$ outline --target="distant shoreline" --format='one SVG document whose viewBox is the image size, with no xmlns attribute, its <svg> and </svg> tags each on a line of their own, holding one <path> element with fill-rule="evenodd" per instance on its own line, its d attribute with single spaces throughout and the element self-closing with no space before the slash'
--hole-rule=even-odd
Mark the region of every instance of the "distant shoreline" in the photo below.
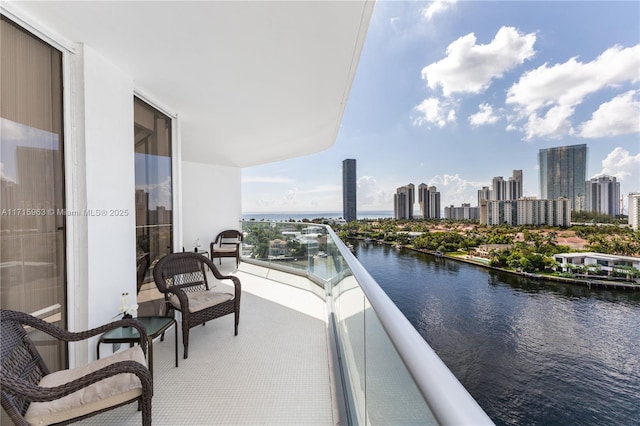
<svg viewBox="0 0 640 426">
<path fill-rule="evenodd" d="M 305 219 L 311 220 L 316 219 L 338 219 L 343 218 L 343 212 L 335 211 L 327 211 L 313 212 L 306 211 L 302 212 L 242 212 L 242 220 L 270 221 L 286 221 L 293 220 L 297 221 Z M 357 220 L 366 219 L 393 218 L 395 212 L 391 211 L 365 210 L 366 211 L 357 212 Z"/>
<path fill-rule="evenodd" d="M 640 290 L 640 285 L 628 283 L 615 282 L 592 279 L 573 278 L 553 276 L 541 274 L 536 274 L 524 272 L 520 272 L 508 269 L 492 266 L 483 262 L 476 261 L 462 257 L 454 256 L 444 254 L 439 256 L 448 259 L 458 261 L 494 270 L 534 280 L 546 280 L 568 284 L 585 286 L 591 289 L 592 287 L 597 288 L 636 291 Z M 436 256 L 435 252 L 423 249 L 418 249 L 411 247 L 403 246 L 403 248 L 420 253 Z M 394 244 L 382 240 L 383 244 L 391 246 Z M 364 240 L 364 238 L 354 238 L 358 240 Z M 375 239 L 373 242 L 378 243 Z"/>
</svg>

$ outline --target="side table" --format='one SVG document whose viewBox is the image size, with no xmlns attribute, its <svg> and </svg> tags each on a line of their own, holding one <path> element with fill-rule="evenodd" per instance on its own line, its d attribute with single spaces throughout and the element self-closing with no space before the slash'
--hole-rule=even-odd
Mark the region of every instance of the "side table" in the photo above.
<svg viewBox="0 0 640 426">
<path fill-rule="evenodd" d="M 205 249 L 198 249 L 198 251 L 195 251 L 195 248 L 187 251 L 190 252 L 202 255 L 208 258 L 210 258 L 209 252 Z M 183 251 L 184 253 L 184 250 Z"/>
<path fill-rule="evenodd" d="M 152 316 L 150 317 L 137 317 L 135 319 L 141 322 L 145 327 L 148 339 L 148 356 L 150 373 L 153 379 L 153 339 L 161 335 L 172 326 L 174 326 L 175 332 L 175 364 L 178 368 L 178 327 L 175 319 L 171 317 Z M 100 344 L 107 343 L 129 343 L 130 347 L 140 340 L 139 333 L 135 327 L 122 327 L 120 328 L 112 329 L 101 335 L 97 344 L 97 358 L 100 359 Z"/>
</svg>

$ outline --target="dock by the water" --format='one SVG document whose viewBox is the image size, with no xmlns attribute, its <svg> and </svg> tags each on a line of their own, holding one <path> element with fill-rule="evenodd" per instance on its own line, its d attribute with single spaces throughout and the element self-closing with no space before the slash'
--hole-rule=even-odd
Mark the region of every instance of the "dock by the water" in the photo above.
<svg viewBox="0 0 640 426">
<path fill-rule="evenodd" d="M 522 276 L 533 279 L 541 279 L 566 283 L 584 285 L 590 289 L 593 288 L 601 288 L 636 291 L 640 291 L 640 285 L 636 284 L 616 281 L 599 280 L 595 279 L 577 278 L 562 277 L 538 274 L 535 274 L 523 272 Z"/>
</svg>

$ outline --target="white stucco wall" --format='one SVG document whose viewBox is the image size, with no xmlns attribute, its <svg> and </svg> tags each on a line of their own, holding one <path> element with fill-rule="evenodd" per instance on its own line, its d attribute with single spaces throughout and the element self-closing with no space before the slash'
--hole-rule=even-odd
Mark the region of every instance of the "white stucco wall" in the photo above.
<svg viewBox="0 0 640 426">
<path fill-rule="evenodd" d="M 176 245 L 176 250 L 181 250 L 182 246 L 187 250 L 192 250 L 196 238 L 200 239 L 201 248 L 209 250 L 209 244 L 220 231 L 227 229 L 239 229 L 239 222 L 241 218 L 241 168 L 218 166 L 182 161 L 182 183 L 181 188 L 182 194 L 183 241 Z"/>
<path fill-rule="evenodd" d="M 92 328 L 111 321 L 118 312 L 122 292 L 128 292 L 130 303 L 136 298 L 135 203 L 135 195 L 133 113 L 133 80 L 89 46 L 84 46 L 83 70 L 84 74 L 84 141 L 74 141 L 78 143 L 84 143 L 86 167 L 86 208 L 89 213 L 86 224 L 86 230 L 77 230 L 87 234 L 86 260 L 87 264 L 87 289 L 86 300 L 75 300 L 76 304 L 85 302 L 88 309 L 88 327 Z M 95 359 L 95 344 L 89 344 L 89 360 Z"/>
<path fill-rule="evenodd" d="M 68 329 L 74 331 L 86 330 L 112 321 L 120 308 L 122 292 L 129 292 L 129 302 L 134 302 L 136 293 L 135 186 L 133 99 L 136 90 L 135 79 L 93 46 L 77 44 L 48 29 L 43 34 L 37 31 L 45 27 L 25 16 L 15 15 L 34 32 L 64 51 L 65 111 L 65 164 L 67 211 L 80 215 L 67 218 L 67 259 Z M 177 251 L 183 246 L 191 248 L 195 239 L 199 237 L 203 248 L 208 248 L 209 243 L 220 230 L 238 227 L 241 216 L 241 170 L 235 167 L 213 166 L 199 163 L 181 162 L 179 153 L 180 135 L 175 133 L 177 147 L 174 204 L 174 224 L 178 238 L 174 244 Z M 71 367 L 96 360 L 96 338 L 70 344 L 69 361 Z M 103 345 L 100 352 L 103 356 L 111 352 L 111 345 Z"/>
<path fill-rule="evenodd" d="M 97 215 L 88 217 L 90 305 L 95 307 L 94 320 L 98 326 L 105 318 L 115 316 L 120 302 L 120 295 L 123 291 L 135 296 L 135 181 L 134 166 L 133 81 L 90 48 L 85 48 L 85 135 L 87 167 L 87 208 Z"/>
<path fill-rule="evenodd" d="M 75 118 L 81 120 L 79 127 L 84 127 L 84 132 L 74 137 L 70 144 L 84 144 L 83 159 L 86 165 L 86 179 L 76 179 L 76 185 L 86 185 L 86 200 L 76 200 L 74 208 L 85 207 L 91 215 L 78 222 L 74 231 L 84 235 L 84 243 L 70 249 L 80 261 L 86 274 L 86 281 L 75 276 L 70 278 L 70 292 L 74 293 L 71 309 L 75 311 L 70 329 L 81 330 L 98 326 L 113 320 L 120 306 L 122 293 L 129 292 L 129 303 L 135 301 L 135 179 L 133 119 L 133 99 L 135 86 L 132 78 L 90 46 L 82 46 L 82 58 L 76 72 L 83 74 L 79 88 L 83 102 L 76 107 L 83 110 Z M 178 183 L 174 203 L 182 207 L 175 217 L 176 235 L 183 237 L 175 242 L 174 250 L 192 249 L 194 240 L 199 237 L 202 249 L 208 249 L 210 241 L 223 229 L 238 229 L 241 216 L 241 169 L 233 167 L 217 166 L 190 162 L 179 162 L 174 177 Z M 79 364 L 95 359 L 95 338 L 73 351 Z M 111 345 L 102 345 L 101 354 L 109 354 Z"/>
</svg>

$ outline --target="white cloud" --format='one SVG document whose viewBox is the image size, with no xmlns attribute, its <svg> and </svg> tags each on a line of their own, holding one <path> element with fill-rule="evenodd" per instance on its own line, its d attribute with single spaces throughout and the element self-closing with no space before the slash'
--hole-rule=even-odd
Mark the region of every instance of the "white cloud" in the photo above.
<svg viewBox="0 0 640 426">
<path fill-rule="evenodd" d="M 23 141 L 28 139 L 28 135 L 29 127 L 7 119 L 0 117 L 0 131 L 3 140 L 19 141 Z"/>
<path fill-rule="evenodd" d="M 436 15 L 444 12 L 456 3 L 456 0 L 446 0 L 442 1 L 435 1 L 431 2 L 428 6 L 423 9 L 422 14 L 425 19 L 430 20 Z"/>
<path fill-rule="evenodd" d="M 620 181 L 626 181 L 635 186 L 635 190 L 637 190 L 640 179 L 640 153 L 632 155 L 626 150 L 620 147 L 616 147 L 613 151 L 608 154 L 606 158 L 602 162 L 602 171 L 594 176 L 605 175 L 614 176 Z"/>
<path fill-rule="evenodd" d="M 319 185 L 308 189 L 299 191 L 300 194 L 307 194 L 328 193 L 337 193 L 342 194 L 342 185 Z"/>
<path fill-rule="evenodd" d="M 465 180 L 457 174 L 453 175 L 435 175 L 427 184 L 435 186 L 441 194 L 441 207 L 450 206 L 450 205 L 459 206 L 463 203 L 470 203 L 472 207 L 477 205 L 477 191 L 488 184 L 487 182 L 476 182 Z"/>
<path fill-rule="evenodd" d="M 519 119 L 526 118 L 526 139 L 530 140 L 538 136 L 558 136 L 572 132 L 569 120 L 576 106 L 582 104 L 587 96 L 608 87 L 615 87 L 625 83 L 639 81 L 640 55 L 640 44 L 630 48 L 624 48 L 617 46 L 608 49 L 593 61 L 586 63 L 579 62 L 576 58 L 571 58 L 567 62 L 550 66 L 545 64 L 522 75 L 519 81 L 508 89 L 506 103 L 512 105 L 519 114 Z M 544 118 L 539 118 L 544 109 L 548 109 Z"/>
<path fill-rule="evenodd" d="M 264 209 L 265 211 L 273 209 L 282 211 L 289 210 L 296 210 L 295 208 L 297 199 L 298 189 L 297 187 L 290 187 L 284 191 L 274 195 L 267 195 L 254 201 L 255 207 L 260 210 Z"/>
<path fill-rule="evenodd" d="M 5 171 L 5 164 L 2 162 L 0 162 L 0 180 L 3 181 L 16 184 L 16 180 L 6 174 Z"/>
<path fill-rule="evenodd" d="M 524 130 L 526 135 L 525 139 L 530 140 L 537 136 L 541 136 L 551 138 L 559 138 L 571 131 L 571 125 L 570 118 L 573 114 L 575 108 L 565 105 L 558 105 L 549 109 L 543 117 L 534 114 L 530 115 L 528 121 L 524 127 Z"/>
<path fill-rule="evenodd" d="M 615 136 L 640 132 L 640 101 L 634 99 L 640 92 L 633 91 L 629 91 L 621 95 L 617 96 L 610 101 L 602 104 L 599 107 L 592 115 L 591 119 L 580 126 L 579 136 L 586 138 L 595 138 Z"/>
<path fill-rule="evenodd" d="M 443 59 L 424 67 L 422 71 L 422 78 L 426 80 L 429 88 L 434 90 L 441 86 L 445 98 L 457 93 L 480 93 L 486 90 L 494 79 L 502 77 L 505 72 L 524 62 L 535 54 L 533 47 L 537 36 L 533 33 L 522 35 L 514 27 L 501 27 L 490 44 L 477 45 L 475 34 L 471 33 L 458 39 L 450 44 L 447 49 L 447 56 Z"/>
<path fill-rule="evenodd" d="M 455 122 L 455 110 L 453 109 L 448 101 L 443 101 L 437 98 L 429 98 L 424 100 L 421 104 L 413 108 L 422 114 L 414 120 L 414 125 L 420 125 L 432 123 L 436 125 L 440 128 L 444 127 L 449 122 Z"/>
<path fill-rule="evenodd" d="M 493 107 L 486 103 L 484 103 L 479 105 L 479 111 L 469 117 L 469 121 L 472 126 L 475 127 L 483 125 L 494 124 L 501 118 L 494 113 Z"/>
<path fill-rule="evenodd" d="M 172 209 L 172 187 L 171 178 L 167 177 L 164 181 L 154 184 L 149 184 L 136 187 L 136 190 L 144 190 L 148 195 L 148 205 L 150 209 L 154 209 L 158 207 L 164 207 L 170 210 Z"/>
<path fill-rule="evenodd" d="M 286 184 L 291 183 L 295 180 L 289 178 L 273 176 L 242 176 L 242 183 L 265 183 L 269 184 L 280 183 L 284 183 Z"/>
<path fill-rule="evenodd" d="M 307 188 L 303 188 L 296 186 L 290 186 L 283 190 L 270 193 L 261 193 L 256 197 L 251 196 L 243 197 L 244 211 L 275 212 L 281 212 L 285 211 L 296 212 L 319 211 L 341 211 L 342 207 L 342 189 L 340 185 L 319 185 Z"/>
<path fill-rule="evenodd" d="M 379 185 L 374 176 L 363 176 L 358 179 L 357 186 L 357 200 L 358 208 L 362 210 L 389 210 L 393 208 L 393 192 L 386 190 Z"/>
<path fill-rule="evenodd" d="M 290 201 L 294 200 L 298 191 L 299 190 L 295 187 L 293 187 L 286 191 L 284 198 L 285 200 Z"/>
</svg>

